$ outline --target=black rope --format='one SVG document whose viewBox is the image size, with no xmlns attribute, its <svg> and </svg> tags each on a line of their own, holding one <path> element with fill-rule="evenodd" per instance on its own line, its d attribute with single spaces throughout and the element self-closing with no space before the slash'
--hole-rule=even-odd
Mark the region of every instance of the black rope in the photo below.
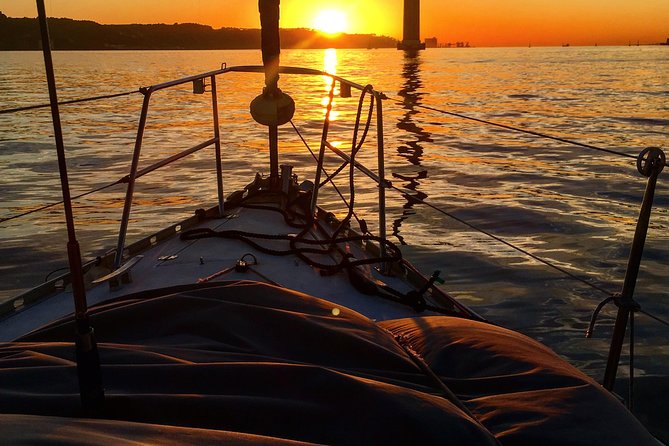
<svg viewBox="0 0 669 446">
<path fill-rule="evenodd" d="M 607 304 L 614 300 L 614 296 L 609 296 L 598 304 L 592 315 L 588 328 L 585 335 L 586 338 L 591 338 L 594 331 L 595 325 L 600 312 Z"/>
<path fill-rule="evenodd" d="M 207 228 L 196 228 L 182 233 L 180 239 L 187 241 L 193 241 L 206 238 L 220 238 L 240 240 L 263 253 L 279 256 L 296 255 L 305 261 L 310 266 L 321 269 L 324 275 L 334 274 L 344 269 L 349 272 L 349 278 L 355 288 L 364 287 L 365 294 L 373 294 L 379 297 L 416 309 L 415 297 L 410 294 L 403 294 L 387 286 L 379 286 L 368 280 L 364 284 L 355 278 L 360 276 L 352 272 L 358 266 L 391 261 L 396 262 L 401 261 L 401 251 L 391 242 L 372 235 L 342 237 L 335 240 L 329 239 L 305 239 L 300 235 L 276 235 L 253 233 L 233 230 L 229 231 L 217 231 Z M 337 264 L 324 264 L 313 260 L 302 254 L 306 252 L 328 255 L 336 244 L 368 240 L 377 241 L 385 244 L 393 254 L 383 257 L 351 260 L 350 256 L 346 256 L 340 251 L 343 259 Z M 312 245 L 329 246 L 325 248 L 317 249 L 293 246 L 286 250 L 277 250 L 266 247 L 252 240 L 253 238 L 271 240 L 287 240 Z M 453 315 L 454 312 L 427 303 L 423 303 L 417 311 L 429 311 L 442 314 Z M 228 268 L 219 274 L 224 274 L 234 268 Z M 210 280 L 216 277 L 209 276 L 206 280 Z M 256 270 L 252 271 L 264 277 Z M 319 229 L 323 231 L 322 227 L 318 225 Z M 219 273 L 212 276 L 218 277 Z M 274 210 L 281 212 L 278 208 Z"/>
<path fill-rule="evenodd" d="M 50 272 L 46 275 L 44 279 L 44 283 L 46 283 L 52 275 L 58 272 L 62 271 L 69 270 L 69 266 L 65 266 L 67 267 L 62 267 L 54 270 Z"/>
<path fill-rule="evenodd" d="M 372 95 L 366 122 L 359 142 L 358 135 L 365 98 L 374 89 L 370 84 L 363 88 L 360 96 L 352 138 L 349 177 L 349 188 L 350 198 L 347 207 L 348 212 L 331 235 L 324 241 L 329 245 L 326 252 L 315 250 L 297 248 L 297 243 L 302 243 L 309 229 L 307 225 L 297 237 L 289 239 L 292 253 L 309 265 L 319 268 L 327 273 L 335 273 L 344 268 L 349 272 L 349 276 L 353 279 L 356 274 L 355 267 L 366 264 L 398 261 L 401 260 L 401 253 L 397 247 L 387 240 L 371 235 L 356 236 L 349 241 L 366 241 L 373 240 L 382 245 L 387 245 L 395 255 L 381 256 L 375 259 L 356 260 L 350 261 L 349 254 L 338 248 L 343 261 L 336 265 L 328 265 L 320 263 L 308 257 L 307 253 L 323 254 L 328 253 L 340 243 L 339 233 L 349 226 L 351 218 L 355 215 L 354 209 L 355 201 L 355 187 L 354 183 L 355 157 L 357 153 L 362 147 L 371 124 L 374 106 L 374 101 Z M 323 168 L 319 162 L 319 169 Z M 332 93 L 329 100 L 332 101 Z M 332 105 L 330 101 L 328 108 Z M 356 218 L 360 225 L 360 220 Z"/>
<path fill-rule="evenodd" d="M 302 221 L 306 220 L 306 215 L 302 215 L 297 213 L 291 215 L 289 210 L 291 205 L 295 202 L 288 202 L 285 211 L 275 207 L 268 205 L 240 204 L 239 206 L 251 209 L 263 210 L 278 211 L 283 215 L 285 223 L 290 226 L 296 228 L 303 229 L 305 224 L 295 223 L 299 216 L 302 220 Z"/>
<path fill-rule="evenodd" d="M 52 203 L 27 211 L 23 213 L 14 215 L 9 217 L 0 219 L 0 224 L 9 221 L 41 211 L 63 204 L 63 200 L 56 202 Z M 89 191 L 79 195 L 72 197 L 72 201 L 78 199 L 106 189 L 123 182 L 123 178 L 114 182 Z"/>
<path fill-rule="evenodd" d="M 459 118 L 513 131 L 531 135 L 542 138 L 552 140 L 569 144 L 593 150 L 604 152 L 626 158 L 637 159 L 637 156 L 631 155 L 626 153 L 600 147 L 564 138 L 554 136 L 531 130 L 523 129 L 516 127 L 470 116 L 459 113 L 447 111 L 430 106 L 418 104 L 411 104 L 412 106 Z M 406 104 L 405 100 L 385 96 L 387 99 L 399 103 Z"/>
<path fill-rule="evenodd" d="M 370 127 L 374 109 L 374 97 L 370 94 L 370 103 L 367 118 L 363 132 L 359 142 L 357 140 L 360 127 L 360 121 L 366 95 L 373 91 L 373 87 L 368 84 L 363 89 L 360 96 L 357 110 L 352 139 L 351 152 L 349 162 L 350 166 L 349 171 L 349 187 L 350 203 L 348 207 L 348 212 L 346 216 L 335 230 L 332 236 L 334 239 L 338 235 L 349 222 L 353 214 L 355 203 L 355 186 L 354 182 L 355 164 L 355 158 L 357 154 L 361 149 L 366 139 L 367 134 Z"/>
<path fill-rule="evenodd" d="M 401 251 L 391 242 L 372 235 L 364 235 L 322 239 L 307 239 L 300 235 L 276 234 L 265 234 L 234 230 L 216 231 L 209 228 L 199 228 L 183 232 L 180 236 L 181 240 L 194 240 L 206 238 L 217 238 L 234 239 L 242 241 L 261 252 L 271 255 L 277 256 L 298 255 L 306 253 L 328 255 L 331 251 L 331 246 L 341 243 L 366 241 L 370 240 L 385 244 L 391 254 L 383 257 L 351 260 L 345 257 L 339 264 L 325 264 L 306 258 L 307 264 L 331 272 L 337 272 L 345 268 L 375 263 L 397 261 L 401 260 Z M 290 249 L 272 249 L 257 243 L 253 239 L 281 241 L 288 241 L 292 243 Z M 328 246 L 325 248 L 315 248 L 297 247 L 297 244 Z"/>
<path fill-rule="evenodd" d="M 415 200 L 474 230 L 483 234 L 537 261 L 571 278 L 610 297 L 611 292 L 548 261 L 495 235 L 464 220 L 432 204 L 412 195 L 408 192 L 388 183 L 389 187 L 404 195 L 409 195 Z M 426 106 L 424 108 L 456 116 L 502 127 L 512 130 L 516 130 L 515 128 L 482 120 L 437 109 Z M 336 173 L 331 176 L 326 172 L 326 180 L 331 182 L 346 205 L 351 209 L 352 207 L 347 202 L 332 180 L 332 177 L 341 171 L 346 164 L 346 162 L 338 168 Z M 314 153 L 311 149 L 306 141 L 292 121 L 291 125 L 314 158 L 317 159 Z M 599 150 L 597 147 L 568 140 L 558 139 L 564 142 Z M 517 129 L 524 132 L 551 139 L 556 138 L 534 132 Z M 637 159 L 636 157 L 622 153 L 612 152 L 613 153 Z M 398 102 L 402 102 L 397 99 L 389 98 Z M 607 148 L 602 150 L 609 151 Z M 352 160 L 350 165 L 353 167 Z"/>
<path fill-rule="evenodd" d="M 138 90 L 131 91 L 113 94 L 91 97 L 77 99 L 59 102 L 57 103 L 60 105 L 65 105 L 86 102 L 104 99 L 114 98 L 133 94 L 141 92 Z M 47 108 L 51 106 L 51 104 L 41 104 L 37 105 L 27 106 L 9 109 L 4 109 L 0 110 L 0 114 L 7 114 L 31 110 L 43 108 Z"/>
</svg>

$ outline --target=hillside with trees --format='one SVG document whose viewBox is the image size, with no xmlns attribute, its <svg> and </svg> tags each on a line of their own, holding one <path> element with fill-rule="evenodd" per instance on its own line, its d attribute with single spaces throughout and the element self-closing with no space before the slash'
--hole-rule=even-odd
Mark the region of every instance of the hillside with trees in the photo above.
<svg viewBox="0 0 669 446">
<path fill-rule="evenodd" d="M 64 18 L 49 18 L 49 25 L 53 50 L 158 50 L 181 49 L 256 49 L 260 47 L 260 29 L 225 28 L 215 29 L 210 26 L 189 23 L 157 24 L 104 25 L 91 21 L 83 21 Z M 310 29 L 281 29 L 282 48 L 367 48 L 396 47 L 396 39 L 370 34 L 340 34 L 332 38 Z M 39 50 L 41 46 L 39 26 L 36 18 L 9 18 L 0 12 L 0 50 Z"/>
</svg>

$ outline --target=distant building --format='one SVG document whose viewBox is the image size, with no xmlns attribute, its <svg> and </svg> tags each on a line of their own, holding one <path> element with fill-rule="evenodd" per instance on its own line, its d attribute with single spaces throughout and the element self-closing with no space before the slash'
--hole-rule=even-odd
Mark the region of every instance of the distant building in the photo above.
<svg viewBox="0 0 669 446">
<path fill-rule="evenodd" d="M 397 43 L 397 48 L 400 50 L 405 50 L 412 51 L 425 49 L 425 43 L 420 42 L 420 0 L 404 0 L 403 33 L 403 40 Z"/>
<path fill-rule="evenodd" d="M 436 37 L 432 37 L 428 38 L 425 38 L 425 44 L 426 48 L 437 48 L 438 46 L 438 41 Z"/>
</svg>

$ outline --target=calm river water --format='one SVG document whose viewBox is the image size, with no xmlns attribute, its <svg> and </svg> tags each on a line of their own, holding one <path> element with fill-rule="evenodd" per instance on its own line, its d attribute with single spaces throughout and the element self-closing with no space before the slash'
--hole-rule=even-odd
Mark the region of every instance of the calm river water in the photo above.
<svg viewBox="0 0 669 446">
<path fill-rule="evenodd" d="M 326 69 L 362 84 L 369 83 L 401 102 L 387 101 L 384 108 L 387 174 L 394 184 L 479 227 L 614 292 L 620 289 L 645 182 L 634 167 L 634 160 L 491 127 L 421 109 L 421 104 L 636 155 L 646 146 L 669 146 L 669 47 L 633 47 L 473 49 L 427 50 L 414 57 L 392 50 L 285 50 L 281 64 Z M 603 311 L 594 339 L 583 339 L 592 309 L 605 296 L 421 204 L 413 198 L 388 191 L 388 231 L 410 260 L 427 272 L 440 269 L 446 280 L 445 289 L 490 319 L 543 341 L 594 377 L 601 377 L 615 308 Z M 54 56 L 60 100 L 115 93 L 218 68 L 222 64 L 260 64 L 259 51 L 134 51 L 130 52 L 56 52 Z M 137 95 L 61 107 L 73 193 L 77 194 L 116 180 L 128 172 L 142 97 Z M 43 110 L 0 115 L 0 217 L 4 219 L 61 198 L 49 111 Z M 130 231 L 131 240 L 174 222 L 215 199 L 213 151 L 207 150 L 139 180 Z M 56 208 L 0 223 L 0 300 L 40 283 L 49 272 L 66 266 L 62 208 Z M 228 192 L 248 182 L 256 171 L 267 172 L 265 130 L 249 120 L 248 102 L 261 91 L 262 76 L 230 74 L 218 78 L 225 186 Z M 151 111 L 140 168 L 211 137 L 211 114 L 208 95 L 193 95 L 188 86 L 156 95 Z M 660 179 L 636 296 L 645 310 L 669 320 L 669 168 Z M 114 246 L 125 188 L 117 186 L 77 201 L 75 212 L 83 254 L 88 260 Z M 0 109 L 48 102 L 41 52 L 8 52 L 0 53 Z M 320 77 L 302 78 L 284 75 L 280 84 L 299 104 L 294 121 L 312 147 L 317 147 L 329 80 Z M 667 374 L 669 370 L 669 328 L 641 315 L 637 319 L 637 374 Z M 290 127 L 281 129 L 281 162 L 293 164 L 301 178 L 313 176 L 308 153 Z M 343 150 L 349 147 L 357 99 L 337 99 L 334 107 L 333 138 Z M 357 188 L 357 212 L 374 226 L 376 211 L 374 184 L 360 177 Z M 371 137 L 359 158 L 371 167 L 376 167 L 375 139 Z M 332 194 L 324 196 L 322 204 L 336 203 Z"/>
</svg>

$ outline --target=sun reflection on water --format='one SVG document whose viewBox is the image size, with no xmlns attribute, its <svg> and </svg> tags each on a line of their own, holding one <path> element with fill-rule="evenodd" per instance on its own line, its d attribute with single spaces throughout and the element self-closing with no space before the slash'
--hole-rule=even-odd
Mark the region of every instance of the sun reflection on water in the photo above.
<svg viewBox="0 0 669 446">
<path fill-rule="evenodd" d="M 337 74 L 337 67 L 338 63 L 337 52 L 336 48 L 329 48 L 324 51 L 324 60 L 323 71 L 335 75 Z M 329 76 L 323 76 L 326 95 L 322 98 L 321 103 L 323 107 L 323 114 L 327 114 L 327 106 L 330 100 L 329 95 L 332 85 L 333 79 Z M 339 113 L 336 109 L 336 98 L 340 92 L 339 84 L 335 82 L 333 93 L 334 97 L 332 101 L 332 109 L 330 113 L 330 121 L 335 121 L 339 118 Z"/>
</svg>

